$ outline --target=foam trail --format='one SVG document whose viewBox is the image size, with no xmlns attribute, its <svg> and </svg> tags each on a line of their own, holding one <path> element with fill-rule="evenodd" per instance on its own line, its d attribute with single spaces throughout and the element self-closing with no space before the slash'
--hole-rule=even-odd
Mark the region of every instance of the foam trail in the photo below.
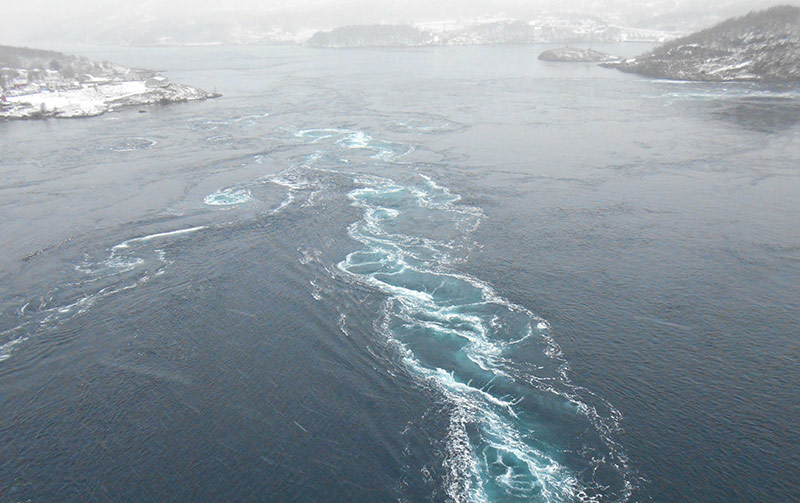
<svg viewBox="0 0 800 503">
<path fill-rule="evenodd" d="M 348 129 L 332 128 L 319 128 L 315 129 L 310 129 L 300 130 L 295 132 L 296 137 L 310 140 L 310 143 L 316 143 L 321 141 L 327 139 L 353 133 L 354 132 Z"/>
<path fill-rule="evenodd" d="M 207 226 L 198 226 L 194 227 L 172 231 L 152 234 L 140 237 L 132 238 L 112 247 L 112 250 L 123 249 L 128 248 L 131 244 L 139 242 L 145 242 L 160 238 L 173 236 L 196 232 L 207 228 Z"/>
<path fill-rule="evenodd" d="M 578 390 L 569 384 L 558 344 L 548 335 L 549 324 L 526 309 L 501 297 L 485 282 L 447 269 L 468 254 L 471 245 L 464 237 L 477 227 L 483 214 L 480 209 L 459 204 L 460 197 L 421 174 L 422 183 L 406 186 L 384 178 L 357 177 L 354 181 L 360 186 L 348 193 L 352 205 L 363 210 L 363 218 L 349 226 L 349 235 L 363 245 L 338 264 L 340 271 L 387 296 L 380 327 L 385 337 L 402 351 L 405 367 L 415 376 L 438 391 L 450 408 L 444 485 L 449 499 L 456 502 L 523 501 L 556 502 L 603 500 L 602 487 L 607 481 L 593 481 L 590 473 L 599 466 L 594 459 L 584 460 L 585 466 L 571 466 L 564 458 L 561 448 L 540 431 L 548 428 L 537 415 L 537 403 L 558 402 L 558 413 L 572 421 L 577 413 L 590 429 L 593 410 L 599 432 L 591 449 L 599 449 L 616 461 L 620 473 L 610 478 L 617 485 L 605 501 L 625 501 L 630 490 L 625 460 L 609 437 L 614 427 L 594 409 L 584 403 Z M 520 344 L 539 348 L 539 355 L 532 366 L 538 374 L 523 373 L 506 355 Z M 455 229 L 449 239 L 437 239 L 416 234 L 430 221 L 436 229 Z"/>
<path fill-rule="evenodd" d="M 131 238 L 111 247 L 107 256 L 101 260 L 92 260 L 88 255 L 83 262 L 72 268 L 81 275 L 76 281 L 63 283 L 35 301 L 28 301 L 16 312 L 20 322 L 14 327 L 0 333 L 0 362 L 10 358 L 15 347 L 29 339 L 40 329 L 51 327 L 75 316 L 86 312 L 99 301 L 110 296 L 136 288 L 164 274 L 166 267 L 171 263 L 167 260 L 165 251 L 147 246 L 151 241 L 194 233 L 207 228 L 207 226 L 198 226 L 171 231 L 157 233 Z"/>
<path fill-rule="evenodd" d="M 11 357 L 12 351 L 14 347 L 21 343 L 26 341 L 29 337 L 23 336 L 11 340 L 1 345 L 0 346 L 0 362 L 4 361 Z"/>
</svg>

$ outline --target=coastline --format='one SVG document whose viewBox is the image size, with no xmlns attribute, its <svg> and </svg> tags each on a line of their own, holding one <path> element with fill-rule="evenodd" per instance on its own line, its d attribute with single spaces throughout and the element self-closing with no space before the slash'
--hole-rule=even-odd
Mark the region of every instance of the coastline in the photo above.
<svg viewBox="0 0 800 503">
<path fill-rule="evenodd" d="M 43 90 L 38 92 L 5 97 L 5 102 L 0 104 L 0 120 L 60 118 L 78 118 L 98 116 L 124 107 L 193 101 L 219 97 L 220 95 L 182 84 L 168 83 L 155 87 L 148 86 L 146 81 L 119 81 L 97 84 L 83 84 L 77 88 L 62 90 Z"/>
</svg>

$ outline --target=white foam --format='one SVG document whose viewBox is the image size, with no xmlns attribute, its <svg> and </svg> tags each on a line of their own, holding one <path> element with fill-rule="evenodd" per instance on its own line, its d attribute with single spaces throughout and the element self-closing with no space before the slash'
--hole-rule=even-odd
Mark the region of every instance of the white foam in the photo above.
<svg viewBox="0 0 800 503">
<path fill-rule="evenodd" d="M 353 149 L 360 149 L 369 148 L 372 137 L 362 131 L 350 132 L 344 139 L 340 140 L 340 143 L 348 148 Z"/>
<path fill-rule="evenodd" d="M 112 250 L 124 249 L 129 247 L 132 243 L 152 241 L 151 240 L 180 235 L 196 232 L 208 228 L 205 226 L 198 226 L 194 227 L 165 232 L 157 233 L 139 237 L 132 238 L 112 247 Z"/>
<path fill-rule="evenodd" d="M 10 358 L 14 347 L 28 340 L 28 336 L 22 336 L 11 340 L 1 345 L 0 346 L 0 362 L 4 361 Z"/>
<path fill-rule="evenodd" d="M 104 263 L 110 268 L 115 269 L 119 272 L 127 272 L 132 270 L 144 263 L 144 259 L 137 257 L 127 258 L 113 257 L 108 260 Z"/>
<path fill-rule="evenodd" d="M 255 120 L 264 118 L 269 117 L 270 113 L 263 113 L 265 114 L 252 115 L 248 115 L 244 116 L 234 119 L 234 122 L 239 122 L 247 120 L 251 123 L 255 123 Z"/>
<path fill-rule="evenodd" d="M 246 189 L 242 189 L 226 188 L 227 189 L 222 189 L 210 194 L 204 198 L 204 203 L 211 206 L 224 206 L 239 205 L 250 201 L 252 198 L 250 191 Z"/>
<path fill-rule="evenodd" d="M 394 231 L 398 219 L 405 211 L 436 210 L 431 218 L 451 217 L 455 223 L 467 222 L 470 229 L 477 227 L 484 213 L 479 208 L 458 204 L 461 198 L 425 175 L 423 186 L 404 186 L 384 178 L 357 177 L 354 182 L 362 184 L 348 193 L 352 206 L 363 209 L 363 219 L 348 226 L 349 235 L 366 247 L 350 254 L 338 264 L 339 270 L 387 295 L 382 330 L 387 339 L 402 349 L 406 366 L 424 381 L 434 385 L 452 406 L 447 440 L 448 455 L 445 461 L 447 495 L 454 501 L 490 501 L 486 488 L 490 485 L 516 497 L 544 496 L 544 501 L 574 501 L 583 491 L 574 474 L 525 439 L 529 432 L 520 430 L 517 408 L 522 398 L 494 392 L 492 383 L 496 378 L 508 384 L 516 381 L 504 368 L 503 350 L 510 345 L 531 339 L 534 325 L 543 341 L 542 351 L 552 362 L 546 371 L 553 374 L 535 383 L 535 388 L 564 397 L 586 416 L 593 415 L 592 409 L 583 403 L 578 392 L 553 388 L 571 389 L 559 346 L 549 334 L 549 324 L 526 309 L 501 297 L 486 283 L 476 278 L 447 270 L 447 264 L 456 260 L 451 254 L 469 249 L 464 243 L 446 242 L 388 231 L 389 225 Z M 469 368 L 457 366 L 449 370 L 427 367 L 402 340 L 403 333 L 390 328 L 390 318 L 404 327 L 419 327 L 434 336 L 439 332 L 443 337 L 456 336 L 467 341 L 461 352 L 491 379 L 483 386 L 459 380 L 455 373 L 469 374 Z M 504 334 L 504 340 L 494 340 L 495 332 L 514 323 L 504 324 L 500 317 L 523 315 L 528 322 L 519 324 L 517 336 Z M 398 274 L 415 273 L 411 286 Z M 474 441 L 467 432 L 476 430 L 480 433 Z M 604 419 L 595 411 L 595 422 L 603 423 Z M 504 467 L 501 474 L 492 478 L 498 466 Z M 506 465 L 505 457 L 518 461 Z M 459 292 L 459 281 L 468 288 Z M 453 225 L 445 219 L 440 225 Z"/>
<path fill-rule="evenodd" d="M 311 138 L 310 144 L 316 143 L 322 140 L 343 135 L 345 134 L 352 133 L 352 131 L 347 129 L 329 128 L 316 128 L 312 129 L 297 130 L 294 135 L 299 138 Z"/>
<path fill-rule="evenodd" d="M 339 311 L 339 318 L 338 325 L 340 330 L 345 336 L 350 337 L 350 334 L 347 328 L 346 317 L 345 313 Z"/>
</svg>

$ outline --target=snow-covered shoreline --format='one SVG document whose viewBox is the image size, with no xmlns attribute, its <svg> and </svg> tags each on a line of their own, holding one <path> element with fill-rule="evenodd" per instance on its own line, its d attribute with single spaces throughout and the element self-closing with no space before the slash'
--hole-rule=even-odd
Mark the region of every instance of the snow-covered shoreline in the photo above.
<svg viewBox="0 0 800 503">
<path fill-rule="evenodd" d="M 0 46 L 0 120 L 22 119 L 91 117 L 124 107 L 200 100 L 220 96 L 189 86 L 171 82 L 165 77 L 152 70 L 129 68 L 106 61 L 92 61 L 84 57 L 72 56 L 53 51 L 20 47 Z"/>
<path fill-rule="evenodd" d="M 127 106 L 158 104 L 199 100 L 220 96 L 192 87 L 175 83 L 168 83 L 158 87 L 149 87 L 145 81 L 121 81 L 96 84 L 83 84 L 78 88 L 63 90 L 44 90 L 33 93 L 6 97 L 6 103 L 0 104 L 0 119 L 31 119 L 55 117 L 65 118 L 92 117 Z"/>
<path fill-rule="evenodd" d="M 732 81 L 778 83 L 800 83 L 800 8 L 788 5 L 782 5 L 730 19 L 709 28 L 669 42 L 637 57 L 603 64 L 605 66 L 654 78 L 684 81 L 710 81 L 715 82 Z"/>
</svg>

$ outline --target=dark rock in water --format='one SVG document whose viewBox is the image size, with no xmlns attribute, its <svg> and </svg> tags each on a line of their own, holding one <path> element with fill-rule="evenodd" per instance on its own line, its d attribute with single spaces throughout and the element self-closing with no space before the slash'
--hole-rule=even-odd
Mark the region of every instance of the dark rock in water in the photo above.
<svg viewBox="0 0 800 503">
<path fill-rule="evenodd" d="M 584 49 L 569 47 L 546 50 L 538 56 L 539 60 L 554 62 L 606 62 L 615 61 L 619 59 L 615 56 L 590 49 Z"/>
<path fill-rule="evenodd" d="M 636 58 L 603 64 L 624 71 L 657 78 L 697 81 L 744 81 L 783 82 L 800 81 L 800 8 L 792 6 L 779 6 L 757 12 L 752 12 L 744 16 L 727 20 L 713 27 L 664 44 Z"/>
<path fill-rule="evenodd" d="M 143 114 L 148 112 L 145 110 L 139 110 L 138 113 Z"/>
</svg>

